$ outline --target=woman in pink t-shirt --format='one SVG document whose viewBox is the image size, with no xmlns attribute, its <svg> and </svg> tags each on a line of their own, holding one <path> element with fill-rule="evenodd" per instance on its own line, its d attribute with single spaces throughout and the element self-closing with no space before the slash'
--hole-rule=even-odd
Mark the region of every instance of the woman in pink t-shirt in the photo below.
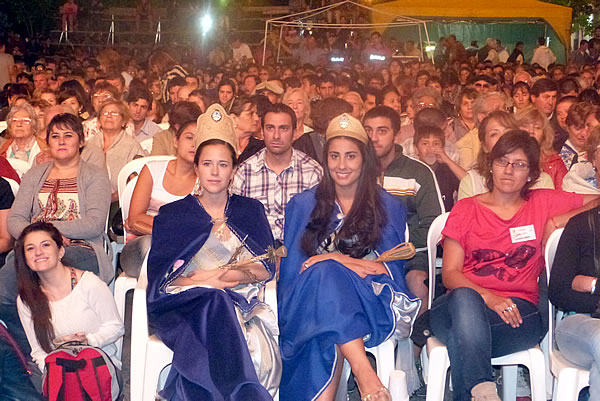
<svg viewBox="0 0 600 401">
<path fill-rule="evenodd" d="M 590 202 L 594 197 L 543 189 L 530 190 L 540 175 L 540 150 L 537 141 L 523 130 L 511 130 L 501 137 L 491 151 L 486 176 L 490 192 L 461 200 L 454 206 L 443 232 L 444 238 L 443 281 L 449 292 L 435 301 L 431 309 L 431 325 L 433 334 L 447 346 L 451 364 L 452 381 L 454 388 L 454 400 L 499 401 L 492 375 L 491 359 L 530 348 L 538 344 L 545 332 L 538 308 L 538 278 L 544 267 L 542 247 L 543 241 L 552 230 L 565 225 L 570 217 L 582 210 L 595 206 L 598 202 Z"/>
</svg>

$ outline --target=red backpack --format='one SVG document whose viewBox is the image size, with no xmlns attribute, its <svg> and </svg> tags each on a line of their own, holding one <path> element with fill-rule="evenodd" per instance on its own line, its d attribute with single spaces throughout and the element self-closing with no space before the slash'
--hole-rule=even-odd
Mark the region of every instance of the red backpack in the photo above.
<svg viewBox="0 0 600 401">
<path fill-rule="evenodd" d="M 118 377 L 116 367 L 110 358 L 102 349 L 78 343 L 65 343 L 45 357 L 45 368 L 43 380 L 43 394 L 48 401 L 117 401 L 121 393 L 121 384 Z"/>
</svg>

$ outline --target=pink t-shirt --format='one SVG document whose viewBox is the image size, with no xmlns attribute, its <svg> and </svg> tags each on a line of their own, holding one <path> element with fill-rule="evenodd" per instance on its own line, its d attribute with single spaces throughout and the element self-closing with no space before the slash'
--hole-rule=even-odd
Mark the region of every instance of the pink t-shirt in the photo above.
<svg viewBox="0 0 600 401">
<path fill-rule="evenodd" d="M 461 245 L 465 253 L 463 272 L 466 277 L 474 283 L 493 292 L 499 296 L 523 298 L 537 304 L 538 298 L 538 289 L 537 280 L 544 267 L 544 261 L 541 242 L 545 224 L 551 217 L 565 213 L 583 206 L 583 195 L 548 189 L 532 190 L 529 198 L 511 219 L 505 220 L 499 217 L 491 210 L 484 206 L 477 200 L 478 196 L 463 199 L 456 203 L 450 214 L 442 234 L 458 241 Z"/>
</svg>

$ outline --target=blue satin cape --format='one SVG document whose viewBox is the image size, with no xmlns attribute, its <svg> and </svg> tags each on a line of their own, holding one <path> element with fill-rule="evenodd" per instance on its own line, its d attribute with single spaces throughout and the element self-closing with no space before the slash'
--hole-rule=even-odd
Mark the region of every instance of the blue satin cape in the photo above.
<svg viewBox="0 0 600 401">
<path fill-rule="evenodd" d="M 301 248 L 301 240 L 315 204 L 316 187 L 293 197 L 286 207 L 284 242 L 288 250 L 288 257 L 282 260 L 278 285 L 278 306 L 280 334 L 280 348 L 282 356 L 283 370 L 279 393 L 281 401 L 306 401 L 316 399 L 332 380 L 336 357 L 335 345 L 345 343 L 358 338 L 364 338 L 366 347 L 374 347 L 392 336 L 409 337 L 421 301 L 410 293 L 406 285 L 403 260 L 385 263 L 390 275 L 369 275 L 364 279 L 338 262 L 328 260 L 315 264 L 300 274 L 301 265 L 308 258 Z M 403 242 L 406 224 L 406 209 L 402 201 L 380 189 L 380 194 L 388 220 L 375 253 L 380 254 Z M 337 204 L 329 226 L 332 233 L 343 215 Z"/>
<path fill-rule="evenodd" d="M 166 294 L 165 288 L 181 275 L 186 265 L 207 240 L 213 225 L 211 218 L 194 196 L 189 195 L 183 199 L 162 206 L 153 222 L 152 244 L 148 261 L 148 281 L 147 302 L 150 328 L 174 353 L 173 364 L 164 389 L 161 395 L 172 401 L 244 401 L 251 400 L 262 401 L 273 400 L 267 390 L 259 383 L 244 336 L 238 322 L 234 305 L 248 313 L 259 301 L 255 298 L 249 303 L 240 295 L 232 291 L 209 288 L 194 288 L 175 294 Z M 228 200 L 225 211 L 228 227 L 241 241 L 248 235 L 245 242 L 250 252 L 255 256 L 265 253 L 267 248 L 273 245 L 273 238 L 262 204 L 258 201 L 233 194 Z M 273 264 L 266 262 L 265 266 L 273 278 L 275 269 Z"/>
</svg>

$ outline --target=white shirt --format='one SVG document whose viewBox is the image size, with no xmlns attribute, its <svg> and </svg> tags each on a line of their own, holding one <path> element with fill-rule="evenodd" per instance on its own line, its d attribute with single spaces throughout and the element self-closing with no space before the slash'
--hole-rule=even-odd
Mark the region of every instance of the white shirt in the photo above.
<svg viewBox="0 0 600 401">
<path fill-rule="evenodd" d="M 57 338 L 82 332 L 86 335 L 89 345 L 102 348 L 114 362 L 118 369 L 122 366 L 116 357 L 117 349 L 114 343 L 124 334 L 124 326 L 119 314 L 112 294 L 105 283 L 100 280 L 96 275 L 90 272 L 84 272 L 78 283 L 71 293 L 61 300 L 49 302 L 55 336 Z M 34 361 L 43 372 L 45 359 L 48 354 L 42 349 L 36 337 L 30 309 L 24 304 L 19 296 L 17 300 L 17 306 L 20 319 L 32 350 L 31 355 Z"/>
<path fill-rule="evenodd" d="M 236 63 L 241 61 L 243 57 L 246 57 L 247 61 L 249 61 L 253 60 L 253 56 L 251 51 L 249 47 L 246 43 L 242 43 L 238 48 L 233 48 L 233 59 Z"/>
</svg>

